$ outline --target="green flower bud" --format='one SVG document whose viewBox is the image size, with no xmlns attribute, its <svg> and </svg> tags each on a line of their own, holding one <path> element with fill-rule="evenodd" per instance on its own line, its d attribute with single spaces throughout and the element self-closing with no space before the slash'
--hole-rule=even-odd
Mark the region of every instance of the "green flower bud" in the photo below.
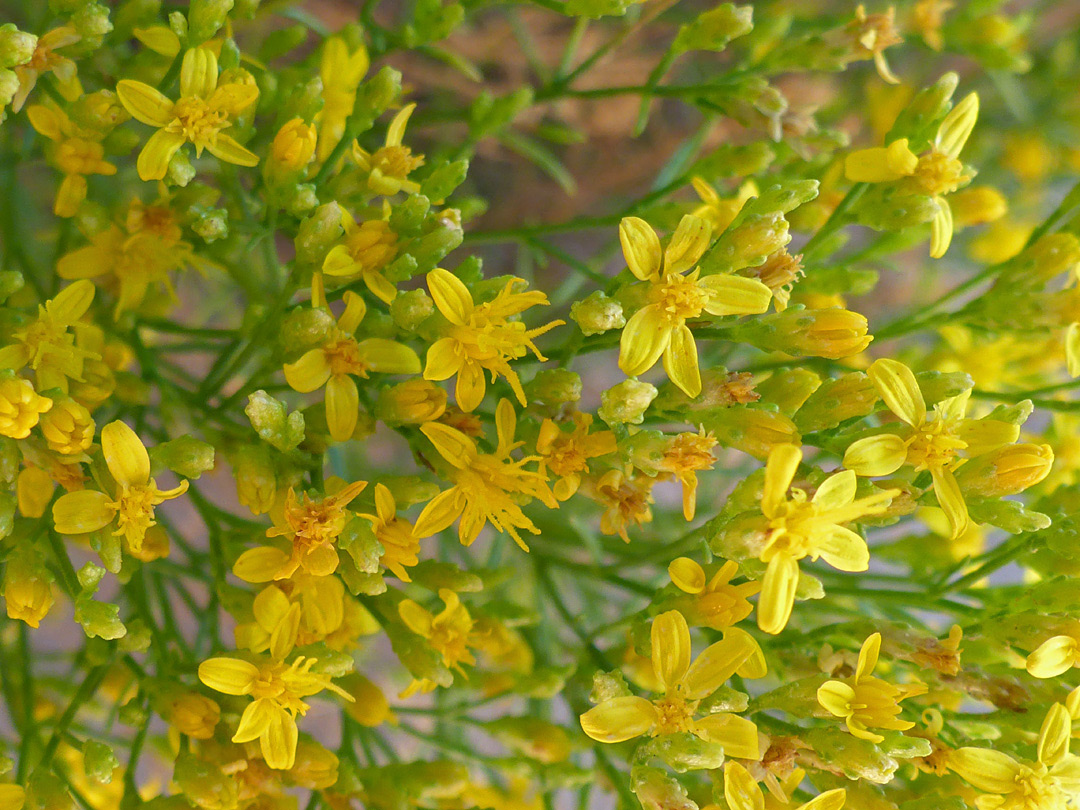
<svg viewBox="0 0 1080 810">
<path fill-rule="evenodd" d="M 469 164 L 467 160 L 460 160 L 437 166 L 422 183 L 420 192 L 436 204 L 440 204 L 454 192 L 465 180 Z"/>
<path fill-rule="evenodd" d="M 1068 232 L 1057 232 L 1042 237 L 1010 261 L 1003 275 L 1003 279 L 1010 283 L 1029 284 L 1042 284 L 1065 272 L 1074 269 L 1080 261 L 1080 239 Z"/>
<path fill-rule="evenodd" d="M 189 47 L 195 47 L 212 38 L 225 23 L 227 16 L 234 6 L 234 0 L 191 0 L 187 18 L 189 33 Z"/>
<path fill-rule="evenodd" d="M 791 238 L 788 223 L 782 212 L 776 212 L 761 214 L 752 214 L 727 230 L 706 254 L 701 263 L 703 274 L 707 275 L 738 270 L 748 267 L 755 267 L 763 263 L 773 253 L 788 244 Z"/>
<path fill-rule="evenodd" d="M 580 401 L 582 394 L 582 381 L 580 375 L 567 369 L 542 369 L 527 386 L 527 391 L 530 401 L 538 401 L 553 406 L 557 406 Z"/>
<path fill-rule="evenodd" d="M 289 414 L 285 404 L 275 399 L 261 389 L 250 395 L 245 411 L 253 427 L 262 439 L 280 451 L 287 452 L 297 447 L 305 437 L 305 422 L 303 414 L 297 410 Z"/>
<path fill-rule="evenodd" d="M 215 807 L 236 807 L 238 800 L 238 783 L 229 776 L 223 773 L 217 765 L 199 758 L 185 751 L 181 751 L 175 762 L 173 779 L 188 800 L 198 807 L 206 808 Z"/>
<path fill-rule="evenodd" d="M 403 330 L 412 332 L 434 312 L 434 304 L 427 292 L 421 289 L 416 289 L 400 293 L 390 305 L 390 313 L 396 325 Z"/>
<path fill-rule="evenodd" d="M 571 307 L 570 317 L 578 324 L 582 332 L 587 336 L 598 334 L 625 326 L 626 321 L 621 303 L 615 299 L 609 298 L 603 291 L 595 291 L 586 298 L 580 301 L 574 302 Z"/>
<path fill-rule="evenodd" d="M 973 459 L 959 469 L 956 476 L 963 492 L 978 498 L 996 498 L 1019 493 L 1041 482 L 1050 472 L 1054 458 L 1053 449 L 1048 445 L 1021 443 L 1008 445 Z"/>
<path fill-rule="evenodd" d="M 321 265 L 327 253 L 341 238 L 344 232 L 342 222 L 343 211 L 336 201 L 320 205 L 313 214 L 300 223 L 295 241 L 296 257 L 297 262 L 302 265 Z"/>
<path fill-rule="evenodd" d="M 189 435 L 185 435 L 178 438 L 155 446 L 150 452 L 153 463 L 170 470 L 185 478 L 198 479 L 203 473 L 212 469 L 215 462 L 215 452 L 214 447 Z"/>
<path fill-rule="evenodd" d="M 801 441 L 799 431 L 790 418 L 776 410 L 754 407 L 734 407 L 718 410 L 701 419 L 707 430 L 711 431 L 720 444 L 738 449 L 760 459 L 766 458 L 772 447 L 778 444 L 797 444 Z"/>
<path fill-rule="evenodd" d="M 291 215 L 300 218 L 310 215 L 319 204 L 319 199 L 316 188 L 313 184 L 306 183 L 304 184 L 297 184 L 284 191 L 286 209 Z"/>
<path fill-rule="evenodd" d="M 801 432 L 810 433 L 832 428 L 849 419 L 869 415 L 879 399 L 876 389 L 868 376 L 861 372 L 851 372 L 840 377 L 824 381 L 807 399 L 794 415 L 794 423 Z"/>
<path fill-rule="evenodd" d="M 191 224 L 190 228 L 208 244 L 227 236 L 229 232 L 227 210 L 223 208 L 213 208 L 215 209 L 204 210 L 197 214 Z"/>
<path fill-rule="evenodd" d="M 197 171 L 191 162 L 190 157 L 186 149 L 179 149 L 169 162 L 167 174 L 167 180 L 172 184 L 181 187 L 186 187 L 196 175 Z"/>
<path fill-rule="evenodd" d="M 936 83 L 921 90 L 899 115 L 885 138 L 886 144 L 905 138 L 909 140 L 909 148 L 917 153 L 928 147 L 936 134 L 939 122 L 944 118 L 949 109 L 952 96 L 958 86 L 959 78 L 955 72 L 948 72 L 940 77 Z"/>
<path fill-rule="evenodd" d="M 660 768 L 648 766 L 637 766 L 631 770 L 631 789 L 635 794 L 644 810 L 698 810 L 698 805 L 689 798 L 684 787 Z"/>
<path fill-rule="evenodd" d="M 416 261 L 417 265 L 417 272 L 427 272 L 436 267 L 443 258 L 463 242 L 463 232 L 460 223 L 454 223 L 444 219 L 435 229 L 419 238 L 410 246 L 409 251 Z"/>
<path fill-rule="evenodd" d="M 19 87 L 19 82 L 18 77 L 13 70 L 5 68 L 0 68 L 0 122 L 5 114 L 5 109 L 12 101 Z"/>
<path fill-rule="evenodd" d="M 20 31 L 12 22 L 0 26 L 0 67 L 9 68 L 29 62 L 33 55 L 37 45 L 38 37 L 31 33 Z"/>
<path fill-rule="evenodd" d="M 715 8 L 701 14 L 691 23 L 682 25 L 672 46 L 673 52 L 682 53 L 692 50 L 722 51 L 732 39 L 748 34 L 753 28 L 753 9 L 751 5 L 737 6 L 732 3 L 722 3 Z"/>
<path fill-rule="evenodd" d="M 248 508 L 255 514 L 265 514 L 273 505 L 277 492 L 277 474 L 268 447 L 264 445 L 248 445 L 241 448 L 230 458 L 237 484 L 237 496 L 240 503 Z"/>
<path fill-rule="evenodd" d="M 99 784 L 109 784 L 112 780 L 114 771 L 119 767 L 120 763 L 113 751 L 108 745 L 95 740 L 87 740 L 83 746 L 83 764 L 86 775 L 90 780 Z"/>
<path fill-rule="evenodd" d="M 756 390 L 760 397 L 760 401 L 777 405 L 782 413 L 790 416 L 797 412 L 822 383 L 821 378 L 815 373 L 807 369 L 795 368 L 778 371 L 756 386 Z"/>
<path fill-rule="evenodd" d="M 895 188 L 889 188 L 884 184 L 873 188 L 861 197 L 855 207 L 855 213 L 858 223 L 879 231 L 897 231 L 927 223 L 933 220 L 939 209 L 940 203 L 929 196 L 914 194 L 902 194 Z"/>
<path fill-rule="evenodd" d="M 632 694 L 621 671 L 615 670 L 609 672 L 597 671 L 593 676 L 592 688 L 589 695 L 589 699 L 593 704 L 598 704 L 616 697 L 625 697 Z"/>
<path fill-rule="evenodd" d="M 301 354 L 309 349 L 322 343 L 335 325 L 334 317 L 326 308 L 301 307 L 288 314 L 282 323 L 279 341 L 280 345 L 291 353 Z"/>
<path fill-rule="evenodd" d="M 83 42 L 99 43 L 104 36 L 113 30 L 113 25 L 109 17 L 109 9 L 100 3 L 90 2 L 85 5 L 72 16 L 71 22 L 76 31 L 81 37 Z"/>
<path fill-rule="evenodd" d="M 839 308 L 812 310 L 793 308 L 781 312 L 762 316 L 736 325 L 732 330 L 733 335 L 762 349 L 780 351 L 797 356 L 813 356 L 839 359 L 857 354 L 865 349 L 873 338 L 867 334 L 868 325 L 864 315 Z"/>
<path fill-rule="evenodd" d="M 656 757 L 667 764 L 678 773 L 684 773 L 693 770 L 712 770 L 722 767 L 725 757 L 722 744 L 705 741 L 688 732 L 665 735 L 655 738 L 645 745 L 640 752 L 635 755 L 643 759 L 647 755 Z"/>
<path fill-rule="evenodd" d="M 602 403 L 598 411 L 599 417 L 610 426 L 621 424 L 641 424 L 646 410 L 658 394 L 658 390 L 651 384 L 632 379 L 628 379 L 603 392 L 601 396 Z"/>
</svg>

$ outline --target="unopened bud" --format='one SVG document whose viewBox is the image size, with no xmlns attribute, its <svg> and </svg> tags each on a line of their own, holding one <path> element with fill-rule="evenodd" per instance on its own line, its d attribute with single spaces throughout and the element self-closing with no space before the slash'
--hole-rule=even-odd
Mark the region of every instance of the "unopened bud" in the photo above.
<svg viewBox="0 0 1080 810">
<path fill-rule="evenodd" d="M 30 61 L 34 54 L 39 37 L 31 33 L 20 31 L 12 22 L 0 26 L 0 67 L 9 68 L 24 64 Z"/>
<path fill-rule="evenodd" d="M 580 375 L 567 369 L 545 369 L 540 371 L 528 385 L 527 389 L 530 401 L 539 401 L 549 405 L 557 406 L 580 401 L 582 394 L 582 381 Z"/>
<path fill-rule="evenodd" d="M 860 314 L 839 308 L 815 310 L 789 309 L 773 315 L 761 317 L 736 327 L 740 338 L 762 349 L 780 351 L 797 356 L 813 356 L 837 359 L 851 356 L 864 350 L 873 338 L 867 334 L 868 326 L 866 318 Z"/>
<path fill-rule="evenodd" d="M 277 492 L 277 481 L 276 472 L 267 447 L 261 445 L 241 447 L 232 460 L 232 464 L 237 483 L 238 500 L 255 514 L 264 514 L 272 508 Z"/>
<path fill-rule="evenodd" d="M 703 421 L 706 429 L 710 430 L 721 445 L 738 449 L 760 459 L 766 458 L 772 447 L 779 444 L 799 444 L 801 440 L 799 432 L 792 420 L 778 411 L 751 407 L 719 410 Z"/>
<path fill-rule="evenodd" d="M 413 379 L 383 390 L 380 394 L 376 410 L 376 417 L 389 424 L 422 424 L 439 418 L 446 411 L 447 393 L 444 389 L 427 380 Z"/>
<path fill-rule="evenodd" d="M 169 702 L 167 718 L 170 724 L 183 734 L 196 739 L 208 739 L 212 737 L 216 726 L 220 718 L 220 706 L 213 700 L 196 692 L 187 692 L 174 696 Z"/>
<path fill-rule="evenodd" d="M 31 627 L 37 628 L 54 603 L 52 584 L 53 577 L 44 567 L 21 555 L 10 557 L 5 567 L 4 578 L 4 597 L 9 618 L 23 621 Z"/>
<path fill-rule="evenodd" d="M 413 331 L 425 320 L 434 313 L 434 302 L 424 290 L 419 289 L 399 293 L 391 303 L 390 310 L 391 316 L 398 327 L 406 331 Z"/>
<path fill-rule="evenodd" d="M 760 265 L 772 254 L 787 245 L 790 240 L 789 225 L 782 212 L 775 212 L 749 215 L 744 221 L 725 231 L 712 249 L 710 249 L 702 263 L 703 272 L 709 274 L 733 271 Z"/>
<path fill-rule="evenodd" d="M 308 165 L 314 156 L 317 140 L 317 134 L 315 126 L 298 117 L 291 120 L 280 129 L 274 139 L 271 149 L 272 165 L 288 172 L 299 171 Z"/>
<path fill-rule="evenodd" d="M 621 424 L 641 424 L 646 410 L 658 394 L 658 390 L 651 384 L 631 379 L 628 379 L 601 393 L 602 404 L 598 411 L 600 418 L 610 426 Z"/>
<path fill-rule="evenodd" d="M 1008 209 L 1004 195 L 995 188 L 988 186 L 978 186 L 961 190 L 949 196 L 949 204 L 953 215 L 954 225 L 961 227 L 980 225 L 998 220 L 1006 214 Z"/>
<path fill-rule="evenodd" d="M 388 701 L 383 692 L 378 686 L 360 673 L 354 672 L 341 679 L 340 685 L 355 700 L 345 704 L 345 710 L 353 720 L 367 727 L 376 727 L 393 718 Z"/>
<path fill-rule="evenodd" d="M 649 766 L 636 766 L 631 771 L 631 788 L 644 810 L 698 810 L 698 805 L 688 797 L 686 788 L 660 768 Z"/>
<path fill-rule="evenodd" d="M 610 330 L 622 328 L 626 322 L 621 303 L 609 297 L 601 291 L 596 291 L 583 300 L 573 303 L 571 307 L 570 316 L 579 326 L 583 334 L 587 336 L 603 333 Z"/>
<path fill-rule="evenodd" d="M 0 379 L 0 435 L 16 439 L 26 438 L 33 427 L 37 425 L 41 414 L 45 413 L 51 408 L 53 403 L 51 399 L 39 396 L 30 382 L 10 374 Z"/>
<path fill-rule="evenodd" d="M 173 779 L 189 802 L 200 808 L 212 808 L 235 807 L 238 802 L 238 783 L 224 773 L 216 764 L 204 760 L 182 750 L 174 767 Z"/>
<path fill-rule="evenodd" d="M 191 47 L 197 46 L 209 39 L 225 24 L 227 16 L 234 6 L 234 0 L 192 0 L 188 13 L 188 23 L 189 41 Z"/>
<path fill-rule="evenodd" d="M 295 241 L 297 263 L 321 265 L 327 253 L 341 238 L 343 234 L 342 219 L 343 211 L 336 201 L 320 205 L 312 215 L 301 222 Z"/>
<path fill-rule="evenodd" d="M 91 781 L 102 785 L 111 783 L 114 773 L 120 764 L 111 747 L 104 743 L 94 740 L 87 740 L 83 745 L 83 764 L 84 772 Z"/>
<path fill-rule="evenodd" d="M 1006 446 L 970 461 L 957 471 L 957 480 L 964 492 L 978 498 L 995 498 L 1019 493 L 1039 483 L 1046 478 L 1052 467 L 1054 456 L 1052 448 L 1045 444 L 1020 443 Z"/>
<path fill-rule="evenodd" d="M 23 517 L 38 518 L 42 516 L 51 500 L 55 485 L 48 473 L 43 469 L 38 467 L 27 467 L 18 476 L 16 491 L 19 512 Z"/>
<path fill-rule="evenodd" d="M 339 761 L 337 756 L 315 741 L 309 740 L 302 740 L 297 744 L 295 763 L 289 772 L 292 779 L 300 786 L 312 790 L 320 790 L 331 787 L 337 782 Z"/>
<path fill-rule="evenodd" d="M 53 407 L 41 417 L 41 429 L 50 449 L 60 454 L 71 455 L 83 452 L 91 445 L 95 432 L 95 423 L 88 409 L 71 398 L 55 401 Z"/>
</svg>

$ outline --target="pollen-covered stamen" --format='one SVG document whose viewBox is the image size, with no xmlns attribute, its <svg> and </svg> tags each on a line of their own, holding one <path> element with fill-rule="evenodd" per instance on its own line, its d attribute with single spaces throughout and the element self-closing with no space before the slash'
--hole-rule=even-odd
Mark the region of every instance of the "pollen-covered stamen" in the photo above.
<svg viewBox="0 0 1080 810">
<path fill-rule="evenodd" d="M 357 342 L 353 337 L 340 333 L 331 338 L 322 348 L 333 375 L 349 375 L 366 378 L 370 367 L 363 359 Z"/>
<path fill-rule="evenodd" d="M 909 180 L 918 190 L 930 196 L 938 196 L 953 192 L 969 179 L 965 174 L 963 164 L 957 159 L 934 149 L 921 157 L 912 176 Z"/>
<path fill-rule="evenodd" d="M 653 736 L 688 732 L 692 730 L 694 725 L 694 713 L 699 701 L 688 701 L 678 695 L 669 694 L 653 702 L 657 712 L 657 720 L 652 732 Z"/>
<path fill-rule="evenodd" d="M 959 453 L 967 447 L 967 443 L 956 436 L 950 421 L 943 418 L 937 418 L 920 427 L 911 439 L 908 448 L 908 460 L 917 470 L 925 470 L 933 467 L 948 466 L 955 462 Z"/>
<path fill-rule="evenodd" d="M 414 156 L 410 148 L 403 145 L 385 146 L 375 151 L 370 158 L 372 169 L 376 170 L 385 176 L 403 179 L 411 172 L 423 164 L 424 160 L 422 156 Z"/>
<path fill-rule="evenodd" d="M 223 129 L 231 125 L 224 110 L 212 108 L 206 100 L 198 97 L 185 97 L 177 101 L 173 109 L 175 119 L 169 126 L 170 131 L 181 133 L 196 146 L 197 151 L 214 142 L 218 133 Z"/>
<path fill-rule="evenodd" d="M 335 497 L 331 497 L 315 501 L 305 494 L 298 499 L 291 489 L 286 501 L 284 520 L 295 546 L 309 552 L 313 549 L 331 541 L 342 533 L 346 522 L 345 504 Z M 285 534 L 281 529 L 273 529 L 273 534 Z"/>
<path fill-rule="evenodd" d="M 154 514 L 155 507 L 174 495 L 170 492 L 163 492 L 157 489 L 155 482 L 151 479 L 146 486 L 132 486 L 122 488 L 116 500 L 107 505 L 116 511 L 117 530 L 113 533 L 118 536 L 123 535 L 134 548 L 141 548 L 143 538 L 150 527 L 156 525 Z M 186 481 L 182 488 L 186 490 Z"/>
<path fill-rule="evenodd" d="M 69 138 L 61 143 L 56 149 L 56 163 L 65 174 L 90 174 L 96 171 L 104 157 L 104 147 L 99 143 L 78 138 Z"/>
<path fill-rule="evenodd" d="M 667 320 L 672 324 L 678 325 L 689 319 L 699 317 L 709 299 L 709 293 L 697 284 L 697 272 L 688 276 L 676 275 L 668 275 L 660 282 L 651 286 L 649 292 L 649 302 L 659 305 Z"/>
</svg>

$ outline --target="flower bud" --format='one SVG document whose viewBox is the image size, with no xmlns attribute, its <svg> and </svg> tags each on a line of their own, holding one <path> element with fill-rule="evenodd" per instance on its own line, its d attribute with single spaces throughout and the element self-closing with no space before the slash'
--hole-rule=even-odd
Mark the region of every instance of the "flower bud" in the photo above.
<svg viewBox="0 0 1080 810">
<path fill-rule="evenodd" d="M 197 46 L 214 36 L 221 27 L 225 24 L 227 16 L 234 6 L 234 0 L 192 0 L 187 16 L 188 26 L 189 47 Z"/>
<path fill-rule="evenodd" d="M 53 407 L 41 418 L 41 430 L 51 450 L 66 455 L 74 455 L 84 451 L 92 444 L 96 426 L 93 419 L 86 407 L 71 399 L 64 399 L 55 402 Z"/>
<path fill-rule="evenodd" d="M 376 417 L 389 424 L 422 424 L 439 418 L 446 411 L 447 393 L 444 389 L 427 380 L 413 379 L 380 391 L 376 412 Z"/>
<path fill-rule="evenodd" d="M 701 739 L 690 733 L 668 734 L 656 737 L 645 746 L 640 759 L 644 761 L 645 755 L 654 756 L 666 763 L 676 772 L 681 773 L 691 770 L 714 770 L 722 767 L 725 759 L 724 750 L 721 744 Z"/>
<path fill-rule="evenodd" d="M 752 214 L 740 223 L 724 232 L 702 261 L 703 272 L 707 274 L 727 272 L 760 265 L 772 254 L 790 243 L 789 224 L 781 211 L 762 214 Z"/>
<path fill-rule="evenodd" d="M 764 316 L 736 327 L 739 337 L 762 349 L 780 351 L 797 356 L 813 356 L 839 359 L 857 354 L 865 349 L 873 338 L 867 334 L 868 324 L 863 315 L 840 308 L 814 310 L 791 309 L 769 316 Z"/>
<path fill-rule="evenodd" d="M 34 54 L 39 38 L 33 34 L 21 31 L 11 22 L 0 26 L 0 67 L 9 68 L 24 64 L 30 61 Z"/>
<path fill-rule="evenodd" d="M 297 263 L 321 265 L 327 253 L 340 240 L 343 233 L 342 221 L 343 211 L 336 201 L 320 205 L 313 214 L 300 223 L 295 241 Z"/>
<path fill-rule="evenodd" d="M 109 9 L 98 2 L 86 2 L 71 18 L 71 23 L 77 33 L 85 43 L 98 41 L 114 29 L 109 17 Z"/>
<path fill-rule="evenodd" d="M 4 120 L 5 108 L 12 102 L 19 87 L 19 80 L 17 74 L 12 70 L 5 68 L 0 68 L 0 121 Z"/>
<path fill-rule="evenodd" d="M 394 719 L 389 704 L 382 690 L 375 684 L 360 673 L 354 672 L 339 680 L 339 685 L 353 697 L 354 701 L 345 704 L 345 710 L 353 720 L 366 727 L 375 727 Z"/>
<path fill-rule="evenodd" d="M 949 203 L 955 226 L 960 227 L 979 225 L 995 221 L 1003 217 L 1008 209 L 1004 195 L 992 186 L 978 186 L 961 190 L 949 196 Z"/>
<path fill-rule="evenodd" d="M 1023 284 L 1035 284 L 1044 283 L 1067 271 L 1075 269 L 1080 261 L 1080 239 L 1068 232 L 1061 231 L 1043 236 L 1013 259 L 1003 275 L 1003 280 Z"/>
<path fill-rule="evenodd" d="M 150 562 L 168 557 L 170 546 L 168 532 L 158 524 L 147 529 L 141 547 L 136 550 L 129 545 L 126 548 L 128 554 L 143 562 Z"/>
<path fill-rule="evenodd" d="M 331 787 L 337 782 L 339 761 L 337 756 L 315 741 L 301 740 L 297 745 L 295 762 L 290 774 L 294 781 L 302 787 L 314 790 L 320 790 Z"/>
<path fill-rule="evenodd" d="M 186 692 L 173 697 L 168 706 L 168 722 L 182 734 L 197 739 L 210 739 L 220 718 L 220 707 L 214 700 L 195 692 Z"/>
<path fill-rule="evenodd" d="M 434 313 L 434 303 L 425 290 L 416 289 L 399 293 L 390 304 L 390 312 L 395 324 L 400 328 L 406 331 L 414 331 L 425 320 Z"/>
<path fill-rule="evenodd" d="M 89 780 L 97 784 L 102 785 L 111 783 L 115 772 L 120 765 L 119 761 L 111 747 L 99 741 L 89 739 L 84 742 L 82 750 L 84 771 Z"/>
<path fill-rule="evenodd" d="M 16 555 L 9 559 L 6 565 L 4 577 L 4 597 L 9 618 L 23 621 L 31 627 L 37 628 L 40 622 L 48 613 L 54 602 L 52 586 L 52 577 L 44 567 L 36 564 L 24 556 Z"/>
<path fill-rule="evenodd" d="M 314 124 L 309 124 L 299 117 L 291 120 L 280 129 L 275 137 L 271 147 L 271 158 L 274 166 L 288 172 L 299 171 L 308 165 L 314 156 L 317 140 L 317 133 Z"/>
<path fill-rule="evenodd" d="M 1039 483 L 1046 478 L 1052 467 L 1054 456 L 1052 448 L 1045 444 L 1020 443 L 1006 446 L 970 461 L 957 471 L 957 480 L 965 494 L 980 498 L 995 498 L 1019 493 Z"/>
<path fill-rule="evenodd" d="M 570 316 L 579 326 L 583 334 L 587 336 L 603 333 L 610 330 L 622 328 L 626 322 L 621 303 L 609 297 L 601 291 L 595 291 L 584 299 L 573 303 L 571 307 Z"/>
<path fill-rule="evenodd" d="M 631 770 L 631 788 L 644 810 L 698 810 L 698 805 L 688 797 L 686 788 L 660 768 L 649 766 L 637 766 Z"/>
<path fill-rule="evenodd" d="M 658 390 L 651 384 L 632 379 L 628 379 L 601 393 L 602 404 L 598 411 L 599 417 L 610 426 L 621 424 L 641 424 L 646 410 L 658 394 Z"/>
<path fill-rule="evenodd" d="M 32 518 L 38 518 L 43 515 L 52 497 L 55 485 L 48 473 L 44 469 L 37 467 L 27 467 L 18 476 L 16 491 L 19 511 L 22 516 Z"/>
<path fill-rule="evenodd" d="M 527 386 L 527 392 L 530 400 L 535 400 L 553 406 L 557 406 L 580 401 L 582 394 L 582 381 L 580 375 L 567 369 L 542 369 Z"/>
<path fill-rule="evenodd" d="M 772 447 L 778 444 L 798 444 L 802 441 L 799 432 L 792 420 L 778 411 L 755 407 L 735 407 L 718 411 L 703 420 L 705 427 L 713 433 L 719 444 L 738 449 L 760 459 L 766 458 Z"/>
<path fill-rule="evenodd" d="M 593 675 L 592 688 L 589 695 L 589 699 L 593 704 L 598 704 L 613 698 L 630 696 L 631 692 L 621 671 L 615 670 L 610 672 L 598 671 Z"/>
<path fill-rule="evenodd" d="M 224 772 L 214 763 L 203 760 L 185 751 L 181 751 L 175 762 L 173 778 L 187 800 L 197 807 L 207 810 L 215 810 L 219 808 L 236 807 L 238 802 L 238 783 Z"/>
<path fill-rule="evenodd" d="M 256 515 L 268 512 L 273 506 L 277 493 L 277 481 L 276 472 L 267 447 L 259 445 L 241 447 L 234 456 L 232 464 L 237 483 L 237 493 L 240 503 L 247 507 Z"/>
<path fill-rule="evenodd" d="M 0 379 L 0 435 L 18 439 L 26 438 L 34 426 L 38 423 L 40 416 L 51 408 L 53 403 L 51 399 L 39 396 L 29 381 L 10 375 Z"/>
</svg>

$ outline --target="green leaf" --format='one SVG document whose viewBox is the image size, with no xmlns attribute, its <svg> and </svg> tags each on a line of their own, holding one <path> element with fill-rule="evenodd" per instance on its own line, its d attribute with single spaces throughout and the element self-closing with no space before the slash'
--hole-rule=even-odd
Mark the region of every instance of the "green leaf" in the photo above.
<svg viewBox="0 0 1080 810">
<path fill-rule="evenodd" d="M 677 54 L 693 50 L 722 51 L 732 39 L 748 34 L 753 28 L 753 7 L 748 5 L 738 6 L 732 3 L 724 3 L 700 15 L 691 23 L 682 25 L 674 41 L 672 48 Z"/>
</svg>

